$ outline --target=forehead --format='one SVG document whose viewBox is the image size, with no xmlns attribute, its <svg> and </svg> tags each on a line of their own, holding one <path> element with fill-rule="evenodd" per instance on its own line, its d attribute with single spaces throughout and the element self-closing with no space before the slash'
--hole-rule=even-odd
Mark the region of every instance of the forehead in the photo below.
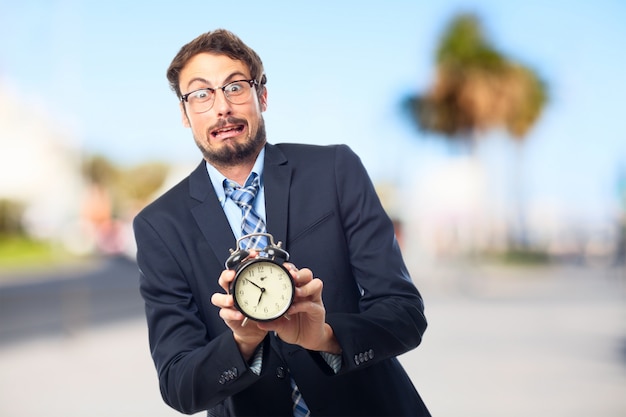
<svg viewBox="0 0 626 417">
<path fill-rule="evenodd" d="M 225 55 L 219 55 L 207 53 L 201 53 L 192 57 L 181 70 L 179 80 L 179 84 L 183 89 L 193 82 L 202 80 L 210 85 L 218 86 L 225 82 L 235 78 L 240 79 L 250 79 L 250 72 L 245 63 L 239 60 L 235 60 Z"/>
</svg>

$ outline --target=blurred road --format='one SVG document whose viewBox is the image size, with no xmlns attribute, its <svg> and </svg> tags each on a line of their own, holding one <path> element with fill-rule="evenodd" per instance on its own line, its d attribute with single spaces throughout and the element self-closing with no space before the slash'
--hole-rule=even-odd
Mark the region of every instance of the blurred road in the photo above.
<svg viewBox="0 0 626 417">
<path fill-rule="evenodd" d="M 513 269 L 482 266 L 448 267 L 439 266 L 431 271 L 424 270 L 414 275 L 416 281 L 423 279 L 422 291 L 426 302 L 429 325 L 422 346 L 404 356 L 403 360 L 414 382 L 429 405 L 433 416 L 521 417 L 534 416 L 565 417 L 626 417 L 626 276 L 623 271 L 570 267 Z"/>
<path fill-rule="evenodd" d="M 626 276 L 623 271 L 595 268 L 553 267 L 514 269 L 480 265 L 429 266 L 421 265 L 410 269 L 425 299 L 429 324 L 422 346 L 400 357 L 434 416 L 479 416 L 622 417 L 626 415 Z M 113 416 L 152 417 L 180 415 L 163 404 L 159 395 L 156 376 L 149 354 L 141 300 L 138 293 L 136 265 L 124 258 L 111 258 L 79 271 L 50 271 L 45 280 L 36 278 L 31 285 L 0 284 L 0 416 L 15 417 L 48 416 Z"/>
<path fill-rule="evenodd" d="M 124 257 L 112 257 L 102 259 L 76 267 L 67 267 L 63 269 L 27 274 L 9 279 L 5 277 L 0 285 L 0 345 L 40 336 L 47 334 L 51 335 L 74 334 L 96 325 L 143 314 L 143 305 L 138 289 L 138 269 L 134 262 Z"/>
</svg>

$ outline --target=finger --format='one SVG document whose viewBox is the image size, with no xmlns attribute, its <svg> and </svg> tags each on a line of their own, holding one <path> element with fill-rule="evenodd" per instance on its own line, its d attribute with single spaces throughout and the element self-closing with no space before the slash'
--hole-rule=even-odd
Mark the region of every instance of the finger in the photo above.
<svg viewBox="0 0 626 417">
<path fill-rule="evenodd" d="M 293 274 L 293 273 L 298 271 L 297 267 L 293 264 L 289 262 L 284 262 L 283 265 L 289 272 Z"/>
<path fill-rule="evenodd" d="M 219 310 L 219 315 L 229 326 L 229 327 L 233 328 L 235 322 L 241 322 L 246 318 L 243 314 L 237 310 L 232 308 L 223 308 Z M 240 325 L 234 326 L 239 327 Z"/>
<path fill-rule="evenodd" d="M 287 314 L 290 316 L 295 316 L 301 313 L 312 315 L 324 314 L 325 310 L 323 306 L 318 302 L 311 300 L 304 300 L 293 303 L 291 307 L 288 309 Z"/>
<path fill-rule="evenodd" d="M 235 271 L 233 270 L 224 270 L 220 275 L 219 279 L 218 280 L 218 284 L 228 293 L 231 282 L 234 280 L 235 275 Z"/>
<path fill-rule="evenodd" d="M 300 286 L 305 285 L 313 280 L 313 274 L 311 270 L 307 268 L 304 268 L 297 271 L 294 277 L 294 280 L 296 284 L 296 286 Z"/>
<path fill-rule="evenodd" d="M 308 298 L 314 301 L 320 300 L 321 298 L 323 288 L 323 284 L 322 279 L 316 278 L 311 280 L 307 283 L 303 285 L 296 287 L 296 296 L 299 298 Z"/>
<path fill-rule="evenodd" d="M 222 308 L 232 308 L 234 305 L 234 301 L 232 295 L 224 294 L 220 293 L 216 293 L 212 295 L 211 299 L 211 303 L 217 307 Z"/>
<path fill-rule="evenodd" d="M 282 265 L 288 270 L 291 275 L 293 280 L 297 287 L 299 281 L 298 274 L 299 272 L 297 267 L 293 264 L 289 262 L 286 262 Z"/>
</svg>

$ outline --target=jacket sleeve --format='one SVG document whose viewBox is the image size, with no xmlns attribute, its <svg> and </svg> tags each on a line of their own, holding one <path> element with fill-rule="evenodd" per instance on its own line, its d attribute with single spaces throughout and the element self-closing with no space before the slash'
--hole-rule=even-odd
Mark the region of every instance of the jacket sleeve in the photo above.
<svg viewBox="0 0 626 417">
<path fill-rule="evenodd" d="M 145 303 L 151 353 L 157 369 L 161 392 L 165 402 L 180 412 L 191 414 L 215 406 L 234 393 L 238 392 L 258 380 L 258 376 L 250 371 L 248 365 L 239 352 L 231 332 L 224 331 L 218 334 L 210 334 L 201 318 L 202 314 L 194 297 L 183 266 L 185 260 L 182 255 L 185 251 L 179 239 L 174 239 L 174 230 L 181 225 L 157 214 L 153 211 L 149 214 L 141 213 L 134 219 L 134 230 L 138 248 L 137 259 L 140 271 L 140 291 Z"/>
<path fill-rule="evenodd" d="M 338 146 L 335 160 L 336 196 L 348 248 L 350 267 L 359 288 L 358 312 L 337 312 L 328 314 L 327 320 L 343 348 L 341 374 L 363 368 L 406 352 L 419 345 L 427 325 L 422 297 L 413 283 L 402 257 L 392 222 L 384 210 L 368 175 L 358 156 L 346 146 Z"/>
</svg>

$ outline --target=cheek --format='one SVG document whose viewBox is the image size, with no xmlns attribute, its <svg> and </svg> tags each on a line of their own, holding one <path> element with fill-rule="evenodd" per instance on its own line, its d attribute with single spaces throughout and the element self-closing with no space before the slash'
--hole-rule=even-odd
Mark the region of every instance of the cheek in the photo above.
<svg viewBox="0 0 626 417">
<path fill-rule="evenodd" d="M 262 113 L 265 107 L 261 102 L 247 118 L 249 127 L 253 134 L 258 131 L 263 116 Z"/>
<path fill-rule="evenodd" d="M 181 101 L 179 104 L 179 106 L 181 117 L 181 121 L 184 127 L 189 128 L 191 127 L 188 116 L 187 115 L 185 110 L 184 105 Z"/>
<path fill-rule="evenodd" d="M 200 139 L 204 141 L 209 140 L 206 130 L 210 124 L 201 118 L 195 117 L 197 118 L 191 117 L 193 118 L 185 118 L 184 124 L 186 128 L 190 128 L 192 133 L 194 137 Z"/>
</svg>

